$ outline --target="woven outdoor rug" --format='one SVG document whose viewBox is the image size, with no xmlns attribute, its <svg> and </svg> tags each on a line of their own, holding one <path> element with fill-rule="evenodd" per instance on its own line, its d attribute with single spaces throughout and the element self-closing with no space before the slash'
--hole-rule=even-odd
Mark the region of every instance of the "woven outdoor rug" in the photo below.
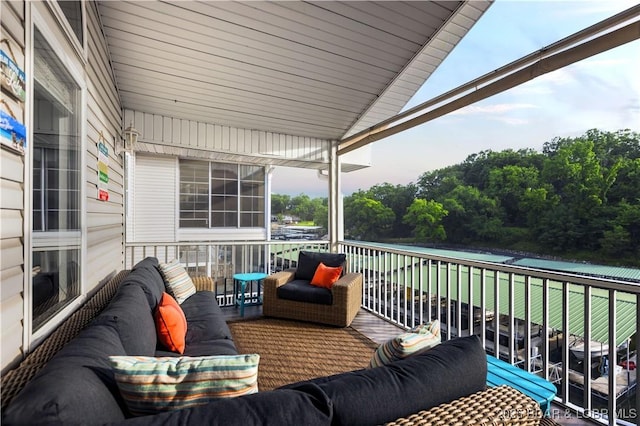
<svg viewBox="0 0 640 426">
<path fill-rule="evenodd" d="M 287 384 L 322 376 L 325 376 L 367 367 L 372 356 L 378 345 L 352 328 L 338 328 L 297 321 L 267 318 L 252 320 L 244 320 L 228 323 L 239 353 L 258 353 L 260 357 L 258 373 L 258 387 L 260 391 L 270 390 Z"/>
</svg>

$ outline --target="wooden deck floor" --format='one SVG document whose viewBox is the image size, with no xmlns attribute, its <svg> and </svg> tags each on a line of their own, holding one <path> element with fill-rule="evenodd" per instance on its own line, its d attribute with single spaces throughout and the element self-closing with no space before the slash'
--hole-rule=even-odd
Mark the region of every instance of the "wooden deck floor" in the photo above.
<svg viewBox="0 0 640 426">
<path fill-rule="evenodd" d="M 382 343 L 404 331 L 399 327 L 390 323 L 379 317 L 361 309 L 351 325 L 354 328 L 377 343 Z M 552 403 L 551 415 L 556 423 L 569 426 L 588 425 L 600 424 L 575 416 L 569 413 L 566 409 Z M 262 316 L 262 306 L 249 306 L 245 308 L 244 319 L 257 318 Z M 233 307 L 222 308 L 227 320 L 234 320 L 241 319 L 238 308 Z"/>
</svg>

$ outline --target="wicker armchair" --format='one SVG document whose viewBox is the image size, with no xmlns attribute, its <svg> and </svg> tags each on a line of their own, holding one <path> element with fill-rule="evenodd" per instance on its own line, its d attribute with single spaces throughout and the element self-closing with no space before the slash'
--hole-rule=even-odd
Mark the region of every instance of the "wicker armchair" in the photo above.
<svg viewBox="0 0 640 426">
<path fill-rule="evenodd" d="M 296 279 L 296 269 L 289 269 L 271 275 L 264 280 L 263 299 L 263 315 L 268 316 L 314 322 L 343 327 L 349 326 L 361 307 L 363 278 L 361 273 L 346 273 L 331 287 L 332 299 L 332 305 L 285 299 L 278 297 L 278 288 Z"/>
</svg>

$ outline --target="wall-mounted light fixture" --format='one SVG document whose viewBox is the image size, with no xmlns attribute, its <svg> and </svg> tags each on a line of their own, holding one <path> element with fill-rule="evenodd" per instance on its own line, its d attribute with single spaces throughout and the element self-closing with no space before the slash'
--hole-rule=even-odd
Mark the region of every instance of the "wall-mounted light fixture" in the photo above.
<svg viewBox="0 0 640 426">
<path fill-rule="evenodd" d="M 141 133 L 133 127 L 132 121 L 129 126 L 123 132 L 123 136 L 122 145 L 117 147 L 118 153 L 127 152 L 131 154 L 133 153 L 136 144 Z"/>
</svg>

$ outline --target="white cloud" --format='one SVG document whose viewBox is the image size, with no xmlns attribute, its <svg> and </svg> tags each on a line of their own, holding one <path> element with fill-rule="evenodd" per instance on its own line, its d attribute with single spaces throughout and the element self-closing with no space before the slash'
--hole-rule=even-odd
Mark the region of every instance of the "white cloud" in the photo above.
<svg viewBox="0 0 640 426">
<path fill-rule="evenodd" d="M 450 115 L 465 115 L 488 114 L 502 114 L 518 110 L 538 108 L 534 105 L 525 103 L 501 103 L 503 104 L 485 105 L 471 105 L 450 113 Z"/>
<path fill-rule="evenodd" d="M 509 125 L 526 125 L 530 123 L 530 120 L 529 120 L 518 118 L 503 116 L 496 116 L 494 117 L 490 117 L 492 120 L 505 123 Z"/>
<path fill-rule="evenodd" d="M 542 75 L 533 81 L 539 84 L 552 84 L 557 86 L 570 84 L 575 81 L 575 77 L 573 72 L 567 68 L 563 68 L 558 70 Z"/>
</svg>

